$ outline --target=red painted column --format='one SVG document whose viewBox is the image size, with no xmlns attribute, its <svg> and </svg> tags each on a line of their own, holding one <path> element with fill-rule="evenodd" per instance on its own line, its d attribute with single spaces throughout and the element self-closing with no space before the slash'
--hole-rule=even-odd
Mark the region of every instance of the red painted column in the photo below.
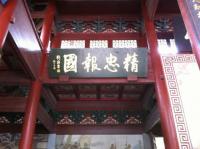
<svg viewBox="0 0 200 149">
<path fill-rule="evenodd" d="M 157 101 L 160 113 L 161 123 L 162 130 L 164 138 L 165 145 L 166 149 L 178 149 L 179 147 L 174 120 L 169 98 L 168 95 L 167 90 L 163 77 L 163 73 L 161 61 L 160 56 L 158 52 L 158 48 L 157 37 L 155 30 L 154 21 L 150 19 L 149 19 L 144 1 L 143 0 L 142 8 L 142 12 L 143 14 L 145 27 L 148 45 L 149 49 L 150 48 L 152 64 L 153 65 L 154 75 L 156 83 L 156 87 L 155 85 L 156 91 Z"/>
<path fill-rule="evenodd" d="M 20 139 L 19 149 L 31 149 L 32 147 L 32 142 L 35 129 L 35 125 L 37 116 L 37 111 L 39 103 L 41 92 L 41 88 L 42 86 L 40 81 L 38 80 L 37 80 L 33 82 L 31 88 L 28 98 L 25 111 L 25 114 L 23 126 L 22 135 Z"/>
<path fill-rule="evenodd" d="M 0 48 L 2 48 L 7 34 L 8 32 L 8 28 L 15 10 L 17 4 L 17 0 L 11 0 L 4 6 L 6 7 L 2 8 L 0 15 Z"/>
<path fill-rule="evenodd" d="M 41 94 L 42 84 L 40 80 L 40 78 L 36 78 L 36 80 L 34 81 L 29 94 L 27 103 L 26 108 L 24 121 L 23 126 L 22 135 L 20 141 L 19 148 L 22 149 L 31 149 L 32 147 L 33 137 L 35 129 L 35 125 L 37 116 L 37 112 Z M 41 36 L 41 40 L 43 45 L 42 55 L 40 67 L 39 76 L 43 77 L 46 63 L 47 61 L 47 50 L 51 34 L 51 29 L 53 22 L 53 20 L 54 16 L 52 12 L 56 13 L 55 12 L 55 6 L 51 3 L 50 3 L 47 8 L 44 20 Z"/>
<path fill-rule="evenodd" d="M 195 54 L 199 67 L 200 65 L 200 35 L 196 33 L 194 26 L 195 22 L 193 22 L 191 16 L 189 15 L 189 11 L 187 7 L 187 5 L 185 1 L 186 0 L 177 0 L 184 23 L 190 39 L 190 41 L 192 48 L 194 54 Z"/>
<path fill-rule="evenodd" d="M 43 24 L 41 33 L 40 38 L 42 42 L 45 53 L 48 52 L 45 50 L 47 50 L 49 43 L 51 35 L 52 25 L 53 25 L 53 21 L 55 14 L 55 4 L 51 2 L 50 2 L 46 10 L 45 18 Z"/>
</svg>

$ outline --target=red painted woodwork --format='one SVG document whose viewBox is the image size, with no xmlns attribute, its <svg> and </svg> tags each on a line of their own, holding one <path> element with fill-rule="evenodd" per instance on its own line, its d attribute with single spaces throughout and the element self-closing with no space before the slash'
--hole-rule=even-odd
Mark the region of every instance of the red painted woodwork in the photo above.
<svg viewBox="0 0 200 149">
<path fill-rule="evenodd" d="M 26 99 L 27 98 L 21 97 L 0 97 L 0 112 L 23 112 L 25 111 Z"/>
<path fill-rule="evenodd" d="M 19 71 L 20 72 L 16 71 L 4 70 L 2 71 L 0 71 L 0 82 L 1 84 L 5 84 L 10 85 L 8 84 L 13 84 L 20 85 L 18 84 L 23 85 L 29 85 L 31 84 L 31 80 L 26 77 L 23 73 Z"/>
<path fill-rule="evenodd" d="M 0 14 L 0 48 L 2 48 L 7 34 L 8 32 L 8 28 L 11 21 L 14 21 L 12 20 L 13 14 L 17 4 L 17 0 L 13 0 L 11 1 L 10 1 L 6 4 L 4 8 L 2 10 L 2 5 L 1 7 L 2 11 L 1 9 L 2 12 Z"/>
<path fill-rule="evenodd" d="M 120 15 L 127 14 L 131 15 L 140 14 L 140 0 L 102 0 L 94 1 L 96 0 L 91 1 L 75 0 L 69 0 L 67 1 L 61 1 L 57 2 L 57 8 L 59 11 L 57 12 L 61 15 L 85 15 L 85 16 L 89 14 L 99 15 L 108 14 L 112 14 L 112 15 L 116 14 Z M 160 9 L 158 9 L 158 13 L 163 14 L 168 13 L 166 12 L 173 13 L 178 12 L 178 6 L 176 1 L 174 0 L 167 0 L 169 1 L 164 0 L 160 0 L 159 5 Z M 37 0 L 34 2 L 39 3 L 39 2 L 42 3 L 47 2 L 47 0 Z"/>
<path fill-rule="evenodd" d="M 49 88 L 43 86 L 42 93 L 42 97 L 44 97 L 44 99 L 45 99 L 48 106 L 53 110 L 54 110 L 57 103 L 55 96 L 53 94 Z"/>
<path fill-rule="evenodd" d="M 58 101 L 56 107 L 56 111 L 62 112 L 66 111 L 77 110 L 105 110 L 107 111 L 120 110 L 118 111 L 123 110 L 140 111 L 142 110 L 142 105 L 140 101 L 139 100 L 125 101 L 121 100 L 115 101 L 108 101 L 110 100 L 104 101 L 100 100 L 90 101 L 78 100 L 80 101 L 70 101 L 64 100 L 66 101 Z"/>
<path fill-rule="evenodd" d="M 33 82 L 30 92 L 28 96 L 28 98 L 25 112 L 26 111 L 23 124 L 22 137 L 21 135 L 19 147 L 21 149 L 31 149 L 32 147 L 32 141 L 35 129 L 35 127 L 36 119 L 40 96 L 41 94 L 41 90 L 42 86 L 40 81 L 37 80 Z"/>
<path fill-rule="evenodd" d="M 0 15 L 3 10 L 3 6 L 4 5 L 0 4 Z"/>
<path fill-rule="evenodd" d="M 46 74 L 46 75 L 42 81 L 45 84 L 67 84 L 65 83 L 70 84 L 130 84 L 134 82 L 131 82 L 126 79 L 128 78 L 111 78 L 113 79 L 105 78 L 88 79 L 81 78 L 77 79 L 70 79 L 66 77 L 67 78 L 63 77 L 60 81 L 60 79 L 54 79 L 48 78 L 48 74 Z M 149 84 L 155 83 L 154 82 L 153 74 L 150 75 L 150 76 L 144 79 L 145 78 L 139 78 L 133 83 L 140 84 L 138 83 Z"/>
<path fill-rule="evenodd" d="M 55 12 L 55 4 L 51 2 L 48 5 L 48 6 L 45 12 L 45 19 L 44 19 L 41 33 L 40 38 L 42 42 L 44 52 L 46 52 L 46 51 L 48 48 L 49 42 L 51 35 L 51 30 L 53 23 Z"/>
<path fill-rule="evenodd" d="M 185 0 L 177 0 L 178 2 L 179 7 L 181 12 L 182 17 L 187 30 L 188 34 L 189 35 L 192 48 L 194 54 L 195 54 L 199 67 L 200 67 L 200 42 L 199 44 L 200 40 L 200 37 L 196 37 L 198 36 L 200 36 L 195 33 L 194 22 L 192 20 L 190 14 L 189 16 L 189 11 L 187 6 L 186 5 Z"/>
<path fill-rule="evenodd" d="M 22 125 L 20 124 L 0 124 L 0 133 L 21 133 L 22 127 Z M 37 125 L 35 131 L 35 133 L 40 134 L 46 134 L 49 132 L 44 128 L 45 127 L 41 125 Z"/>
<path fill-rule="evenodd" d="M 146 6 L 148 13 L 149 18 L 153 20 L 158 6 L 159 0 L 146 0 Z"/>
<path fill-rule="evenodd" d="M 146 116 L 145 123 L 145 127 L 144 125 L 145 132 L 147 132 L 151 131 L 154 126 L 160 121 L 160 114 L 157 106 L 155 105 L 151 110 L 147 117 Z"/>
<path fill-rule="evenodd" d="M 164 79 L 162 79 L 163 74 L 160 56 L 158 52 L 158 48 L 157 37 L 155 30 L 154 23 L 148 16 L 144 1 L 143 0 L 142 7 L 142 11 L 144 19 L 145 26 L 147 39 L 149 47 L 151 51 L 151 56 L 153 67 L 156 84 L 155 89 L 156 87 L 156 92 L 158 105 L 160 113 L 160 116 L 162 125 L 162 131 L 164 136 L 165 146 L 168 149 L 177 149 L 179 148 L 178 144 L 178 140 L 177 138 L 175 125 L 171 108 L 172 108 L 170 104 L 169 98 L 167 93 L 167 89 L 165 84 Z"/>
<path fill-rule="evenodd" d="M 93 21 L 97 19 L 98 18 L 105 21 L 115 21 L 120 18 L 123 18 L 124 20 L 131 21 L 141 19 L 141 17 L 137 14 L 112 14 L 98 15 L 98 16 L 94 14 L 86 15 L 80 14 L 74 15 L 64 14 L 66 15 L 59 14 L 57 17 L 58 20 L 68 21 L 72 21 L 75 18 L 79 20 L 89 21 Z M 177 11 L 173 10 L 172 12 L 166 12 L 158 14 L 159 13 L 155 14 L 154 18 L 157 19 L 167 18 L 169 19 L 174 17 L 175 16 L 179 15 L 178 9 Z M 32 11 L 31 14 L 32 18 L 44 18 L 44 11 Z"/>
<path fill-rule="evenodd" d="M 74 18 L 78 19 L 79 20 L 89 21 L 93 21 L 97 19 L 98 18 L 104 21 L 115 21 L 120 18 L 122 18 L 127 21 L 131 21 L 136 20 L 141 18 L 139 16 L 135 14 L 131 15 L 127 14 L 114 14 L 110 15 L 108 14 L 102 15 L 98 15 L 98 16 L 93 14 L 87 15 L 80 14 L 74 15 L 64 14 L 66 15 L 59 15 L 58 18 L 60 20 L 66 21 L 70 21 L 74 20 Z M 39 12 L 32 12 L 32 16 L 37 18 L 41 18 L 43 15 L 43 11 L 42 13 L 41 11 L 39 16 Z"/>
<path fill-rule="evenodd" d="M 32 143 L 35 126 L 37 111 L 41 94 L 42 87 L 42 83 L 40 82 L 39 78 L 35 78 L 37 79 L 33 82 L 33 85 L 30 92 L 26 108 L 26 110 L 23 128 L 22 135 L 20 142 L 20 149 L 31 149 L 32 147 Z M 42 43 L 43 47 L 42 54 L 41 63 L 39 69 L 39 76 L 43 76 L 44 69 L 46 68 L 45 66 L 47 62 L 47 50 L 49 41 L 51 34 L 51 29 L 55 12 L 55 8 L 53 4 L 51 3 L 49 3 L 45 16 L 45 17 L 42 29 L 41 38 Z M 53 120 L 50 120 L 50 116 L 48 119 L 49 120 L 48 125 L 46 125 L 47 129 L 51 130 L 53 126 Z M 46 112 L 46 116 L 43 116 L 41 120 L 46 124 L 48 114 Z M 39 108 L 39 112 L 41 112 L 45 114 L 45 110 L 41 108 L 41 105 Z"/>
<path fill-rule="evenodd" d="M 37 78 L 38 77 L 38 73 L 40 60 L 40 54 L 42 47 L 40 40 L 35 30 L 34 25 L 31 18 L 27 7 L 25 2 L 21 0 L 19 1 L 18 1 L 16 9 L 14 15 L 15 19 L 15 23 L 13 24 L 9 27 L 9 31 L 15 43 L 19 50 L 19 53 L 23 59 L 22 61 L 24 61 L 26 66 L 27 66 L 29 71 L 32 75 L 33 78 Z"/>
<path fill-rule="evenodd" d="M 46 129 L 50 132 L 53 130 L 54 124 L 53 120 L 46 110 L 45 110 L 41 104 L 39 104 L 38 111 L 38 118 L 43 125 L 44 125 Z"/>
<path fill-rule="evenodd" d="M 114 125 L 116 126 L 110 125 L 111 126 L 105 125 L 94 125 L 96 126 L 90 125 L 75 125 L 77 126 L 71 125 L 56 125 L 55 128 L 54 132 L 57 134 L 61 135 L 70 134 L 93 134 L 97 135 L 108 134 L 140 134 L 144 133 L 144 130 L 142 125 L 135 126 L 127 125 Z"/>
<path fill-rule="evenodd" d="M 9 96 L 7 97 L 0 97 L 0 112 L 29 112 L 25 110 L 27 100 L 26 97 L 19 97 Z M 52 118 L 50 116 L 43 107 L 39 104 L 38 113 L 37 112 L 37 117 L 40 121 L 45 127 L 50 133 L 53 129 L 53 125 L 54 125 Z"/>
</svg>

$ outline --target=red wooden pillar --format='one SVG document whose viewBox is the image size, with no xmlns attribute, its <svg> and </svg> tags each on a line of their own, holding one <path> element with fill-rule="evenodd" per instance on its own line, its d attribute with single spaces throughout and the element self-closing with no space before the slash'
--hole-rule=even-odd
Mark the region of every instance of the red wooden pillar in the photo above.
<svg viewBox="0 0 200 149">
<path fill-rule="evenodd" d="M 42 86 L 42 83 L 41 83 L 39 78 L 35 78 L 37 79 L 34 81 L 29 94 L 27 103 L 26 108 L 24 121 L 23 126 L 22 135 L 20 141 L 19 148 L 22 149 L 31 149 L 32 147 L 33 135 L 34 135 L 36 119 L 37 117 L 37 111 L 40 99 Z M 49 44 L 49 40 L 51 35 L 51 29 L 55 12 L 55 8 L 53 4 L 51 3 L 50 3 L 47 8 L 44 20 L 41 36 L 41 40 L 43 45 L 42 56 L 40 67 L 39 76 L 43 76 L 43 74 L 47 60 L 47 49 Z"/>
<path fill-rule="evenodd" d="M 176 130 L 171 107 L 170 102 L 168 95 L 167 90 L 163 77 L 163 73 L 161 61 L 160 56 L 158 52 L 158 48 L 157 37 L 155 30 L 154 21 L 149 18 L 147 12 L 147 11 L 144 0 L 143 0 L 142 7 L 142 12 L 143 14 L 145 27 L 148 45 L 149 49 L 150 48 L 152 64 L 153 65 L 154 75 L 156 82 L 156 89 L 157 101 L 160 112 L 161 124 L 163 134 L 164 138 L 165 144 L 166 149 L 177 149 L 179 148 L 178 139 L 176 134 Z"/>
<path fill-rule="evenodd" d="M 1 9 L 0 18 L 0 48 L 2 48 L 7 34 L 8 32 L 8 28 L 10 23 L 12 19 L 13 14 L 17 4 L 17 0 L 10 0 L 5 6 L 3 9 L 1 5 L 1 7 L 2 11 Z"/>
<path fill-rule="evenodd" d="M 20 140 L 19 149 L 31 149 L 32 147 L 32 142 L 35 129 L 35 125 L 37 116 L 37 111 L 39 103 L 41 92 L 41 88 L 42 86 L 40 81 L 38 80 L 37 80 L 33 82 L 31 88 L 28 98 L 25 111 L 25 114 L 23 126 L 22 135 Z"/>
<path fill-rule="evenodd" d="M 197 61 L 200 67 L 200 32 L 197 32 L 195 28 L 199 28 L 199 24 L 200 25 L 197 21 L 198 20 L 192 19 L 193 17 L 190 13 L 191 10 L 190 9 L 189 6 L 187 6 L 186 0 L 177 0 L 178 2 L 178 3 L 181 13 L 184 23 L 190 39 L 190 42 L 192 46 L 193 53 L 195 54 Z M 196 15 L 198 14 L 194 14 L 192 15 Z M 193 7 L 192 9 L 194 9 Z M 198 19 L 200 19 L 199 17 Z"/>
</svg>

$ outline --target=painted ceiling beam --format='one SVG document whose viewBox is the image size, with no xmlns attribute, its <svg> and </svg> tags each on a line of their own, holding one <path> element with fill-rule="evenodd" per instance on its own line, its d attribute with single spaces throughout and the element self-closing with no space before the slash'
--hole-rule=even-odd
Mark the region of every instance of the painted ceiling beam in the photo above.
<svg viewBox="0 0 200 149">
<path fill-rule="evenodd" d="M 158 6 L 159 0 L 146 0 L 146 6 L 148 13 L 149 18 L 153 20 L 155 17 L 156 11 Z"/>
</svg>

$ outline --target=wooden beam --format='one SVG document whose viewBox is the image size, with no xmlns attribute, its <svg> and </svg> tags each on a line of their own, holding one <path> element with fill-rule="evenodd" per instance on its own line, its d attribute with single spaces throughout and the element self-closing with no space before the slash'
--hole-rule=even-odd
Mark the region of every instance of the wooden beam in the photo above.
<svg viewBox="0 0 200 149">
<path fill-rule="evenodd" d="M 2 12 L 0 14 L 0 50 L 3 47 L 8 31 L 10 24 L 11 21 L 13 21 L 12 19 L 14 12 L 15 9 L 17 4 L 17 0 L 11 0 L 13 1 L 8 1 L 8 2 L 4 7 L 3 9 L 1 5 L 1 10 Z"/>
<path fill-rule="evenodd" d="M 148 13 L 149 18 L 153 20 L 155 16 L 156 11 L 158 6 L 159 0 L 146 0 L 146 6 Z"/>
<path fill-rule="evenodd" d="M 8 85 L 15 84 L 20 85 L 18 84 L 23 85 L 29 85 L 31 84 L 31 80 L 25 76 L 22 72 L 14 71 L 16 72 L 8 70 L 3 70 L 5 71 L 0 71 L 0 83 Z"/>
<path fill-rule="evenodd" d="M 49 107 L 54 110 L 55 108 L 55 104 L 56 106 L 57 101 L 56 97 L 54 95 L 48 87 L 44 86 L 42 89 L 42 96 L 45 100 Z"/>
<path fill-rule="evenodd" d="M 154 95 L 155 90 L 153 85 L 149 85 L 149 87 L 148 85 L 144 95 L 143 94 L 143 98 L 142 101 L 144 110 L 149 110 L 150 107 L 151 109 L 150 105 L 152 104 L 153 97 L 153 93 Z"/>
<path fill-rule="evenodd" d="M 42 106 L 41 103 L 38 108 L 38 118 L 39 120 L 49 132 L 51 132 L 54 126 L 54 122 L 52 118 Z"/>
<path fill-rule="evenodd" d="M 0 112 L 25 112 L 25 108 L 27 100 L 26 97 L 0 97 Z M 51 117 L 44 108 L 40 105 L 39 104 L 38 112 L 37 116 L 40 121 L 48 131 L 52 131 L 54 123 L 52 118 Z"/>
<path fill-rule="evenodd" d="M 1 13 L 3 9 L 3 5 L 1 3 L 0 5 L 0 13 Z"/>
<path fill-rule="evenodd" d="M 102 92 L 101 91 L 101 87 L 102 86 L 98 85 L 96 87 L 96 98 L 99 99 L 101 98 L 101 94 Z"/>
<path fill-rule="evenodd" d="M 19 49 L 19 53 L 21 54 L 24 61 L 28 67 L 31 72 L 30 72 L 35 78 L 38 77 L 39 66 L 40 62 L 40 54 L 42 47 L 40 40 L 36 31 L 31 17 L 29 13 L 29 9 L 25 3 L 24 1 L 18 1 L 18 6 L 17 4 L 16 10 L 14 14 L 15 22 L 10 26 L 9 31 L 14 40 L 16 44 Z M 34 62 L 38 61 L 37 62 L 37 63 Z"/>
<path fill-rule="evenodd" d="M 14 97 L 8 96 L 10 97 L 0 97 L 0 112 L 24 112 L 26 103 L 26 98 L 24 97 Z"/>
<path fill-rule="evenodd" d="M 48 84 L 67 84 L 65 83 L 70 84 L 132 84 L 126 79 L 128 78 L 114 78 L 110 79 L 106 78 L 87 79 L 79 78 L 81 79 L 70 79 L 66 78 L 66 80 L 63 76 L 62 80 L 58 79 L 45 78 L 41 81 L 43 81 L 43 83 Z M 154 79 L 152 75 L 150 77 L 143 79 L 145 78 L 138 78 L 138 80 L 134 82 L 134 83 L 138 84 L 136 83 L 150 84 L 154 83 Z"/>
<path fill-rule="evenodd" d="M 156 105 L 155 105 L 147 116 L 146 118 L 144 127 L 145 131 L 146 132 L 150 131 L 160 120 L 160 116 L 159 111 Z"/>
<path fill-rule="evenodd" d="M 118 99 L 122 99 L 123 97 L 124 90 L 124 86 L 120 85 L 122 86 L 119 86 L 118 97 Z M 136 93 L 134 91 L 131 93 Z"/>
<path fill-rule="evenodd" d="M 72 101 L 59 101 L 57 102 L 56 111 L 62 112 L 74 110 L 110 110 L 108 111 L 117 110 L 126 110 L 137 111 L 141 111 L 142 109 L 142 105 L 140 101 L 139 100 L 135 101 L 127 101 L 117 100 L 119 101 L 99 100 L 98 99 L 94 101 L 93 100 L 88 102 L 86 100 Z"/>
<path fill-rule="evenodd" d="M 109 14 L 103 15 L 69 15 L 65 14 L 67 15 L 60 15 L 56 18 L 59 20 L 66 21 L 71 21 L 75 19 L 86 21 L 93 21 L 97 19 L 98 18 L 104 21 L 115 21 L 120 18 L 121 18 L 128 21 L 132 21 L 136 20 L 141 19 L 141 16 L 139 15 L 135 15 L 129 14 L 125 15 L 121 14 L 123 15 L 116 14 L 108 15 Z M 175 16 L 180 15 L 177 13 L 165 13 L 155 14 L 154 12 L 154 15 L 155 19 L 166 18 L 173 18 Z M 32 18 L 44 18 L 44 11 L 32 11 L 31 14 Z M 155 0 L 157 1 L 159 0 Z"/>
<path fill-rule="evenodd" d="M 92 89 L 93 90 L 89 89 L 83 89 L 79 90 L 79 94 L 94 94 L 98 93 L 98 92 L 100 89 L 100 92 L 99 93 L 104 94 L 118 94 L 116 93 L 122 94 L 120 93 L 121 91 L 125 94 L 140 94 L 144 92 L 143 89 L 135 88 L 137 89 L 127 90 L 124 91 L 123 86 L 124 88 L 124 85 L 120 85 L 119 88 L 119 90 L 113 89 L 103 89 L 103 88 L 101 89 L 101 85 L 96 85 L 96 90 Z M 73 95 L 74 91 L 73 90 L 69 91 L 66 93 L 66 91 L 67 90 L 63 89 L 52 88 L 53 92 L 56 94 L 68 94 L 72 93 Z M 123 96 L 120 96 L 120 100 L 122 97 Z"/>
<path fill-rule="evenodd" d="M 0 133 L 21 133 L 22 129 L 22 125 L 20 124 L 0 124 Z M 37 124 L 36 126 L 35 133 L 38 134 L 46 134 L 50 133 L 44 128 L 44 126 Z"/>
<path fill-rule="evenodd" d="M 144 130 L 142 125 L 135 126 L 133 125 L 56 125 L 55 128 L 54 133 L 61 135 L 64 134 L 98 134 L 102 135 L 103 134 L 140 134 L 144 133 Z"/>
<path fill-rule="evenodd" d="M 73 89 L 73 91 L 76 97 L 76 99 L 79 99 L 80 98 L 80 94 L 79 89 L 77 85 L 76 85 L 72 87 Z"/>
<path fill-rule="evenodd" d="M 39 18 L 44 18 L 45 16 L 45 11 L 32 11 L 31 13 L 31 17 L 34 19 Z"/>
</svg>

